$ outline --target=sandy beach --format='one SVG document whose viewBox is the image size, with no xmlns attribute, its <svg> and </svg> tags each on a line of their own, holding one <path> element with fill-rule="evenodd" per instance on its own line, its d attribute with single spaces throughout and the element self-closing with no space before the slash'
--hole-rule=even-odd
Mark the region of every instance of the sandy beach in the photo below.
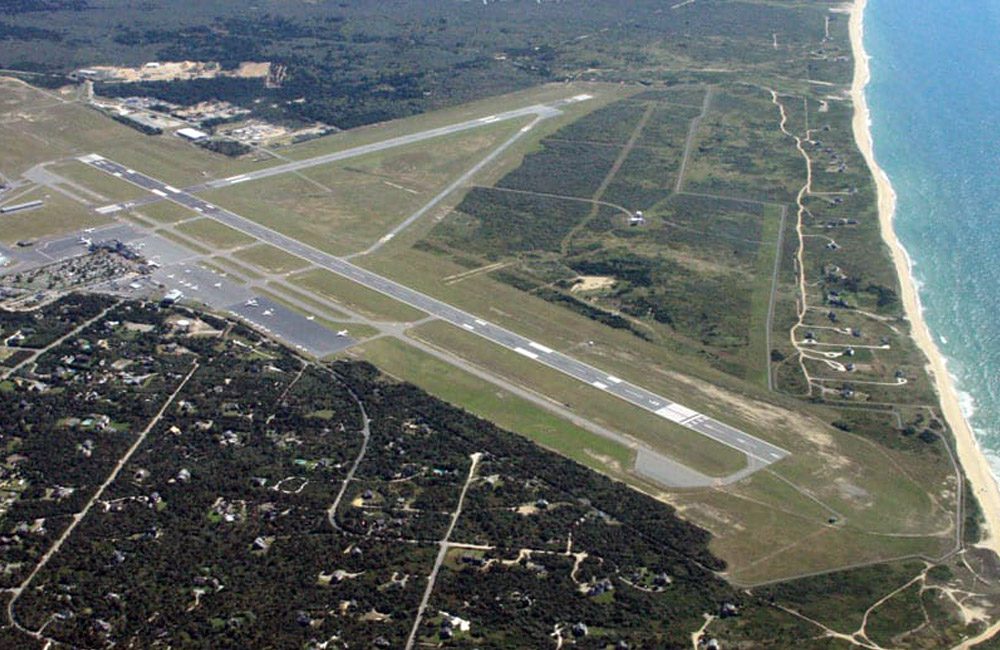
<svg viewBox="0 0 1000 650">
<path fill-rule="evenodd" d="M 986 458 L 980 449 L 969 424 L 962 413 L 958 396 L 942 355 L 938 349 L 923 318 L 918 295 L 906 252 L 897 238 L 893 226 L 896 197 L 887 175 L 878 165 L 874 157 L 868 110 L 864 90 L 870 78 L 868 59 L 863 47 L 863 13 L 868 0 L 854 0 L 850 15 L 850 36 L 855 62 L 854 76 L 851 92 L 854 105 L 853 129 L 856 141 L 876 181 L 881 231 L 884 240 L 890 248 L 900 282 L 903 304 L 912 326 L 912 336 L 928 358 L 929 366 L 934 379 L 944 416 L 955 436 L 957 453 L 971 490 L 980 502 L 987 530 L 980 545 L 1000 553 L 1000 490 Z"/>
</svg>

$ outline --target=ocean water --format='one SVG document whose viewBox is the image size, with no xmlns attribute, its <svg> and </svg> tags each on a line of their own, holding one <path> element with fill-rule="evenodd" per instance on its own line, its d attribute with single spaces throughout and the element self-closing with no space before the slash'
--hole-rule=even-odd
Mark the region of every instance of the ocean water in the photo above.
<svg viewBox="0 0 1000 650">
<path fill-rule="evenodd" d="M 864 40 L 873 76 L 867 90 L 876 158 L 889 177 L 898 196 L 895 230 L 911 259 L 925 317 L 961 393 L 963 407 L 993 467 L 994 476 L 1000 476 L 1000 0 L 869 0 L 864 19 Z"/>
</svg>

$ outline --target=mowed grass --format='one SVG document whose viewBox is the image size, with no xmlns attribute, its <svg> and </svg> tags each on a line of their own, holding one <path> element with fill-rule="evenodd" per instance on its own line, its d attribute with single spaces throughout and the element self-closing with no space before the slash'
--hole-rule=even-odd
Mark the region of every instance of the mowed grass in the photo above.
<svg viewBox="0 0 1000 650">
<path fill-rule="evenodd" d="M 197 214 L 182 206 L 172 202 L 165 200 L 135 208 L 129 211 L 132 213 L 164 225 L 169 225 L 197 218 Z"/>
<path fill-rule="evenodd" d="M 394 338 L 382 338 L 359 346 L 352 352 L 376 365 L 386 373 L 414 384 L 439 398 L 463 408 L 476 415 L 601 472 L 619 476 L 625 475 L 634 463 L 634 451 L 626 446 L 578 427 L 531 402 Z"/>
<path fill-rule="evenodd" d="M 410 322 L 418 320 L 426 316 L 423 312 L 324 269 L 318 269 L 294 275 L 289 278 L 289 282 L 297 287 L 340 304 L 370 319 L 379 321 Z"/>
<path fill-rule="evenodd" d="M 366 256 L 356 260 L 363 266 L 512 330 L 555 349 L 572 354 L 638 384 L 676 398 L 693 408 L 717 415 L 724 415 L 712 410 L 718 401 L 676 379 L 666 369 L 682 375 L 693 375 L 729 390 L 745 392 L 745 382 L 713 369 L 694 351 L 653 344 L 623 330 L 617 330 L 526 293 L 481 273 L 458 282 L 447 283 L 444 279 L 469 270 L 434 254 L 411 249 L 403 253 Z M 759 434 L 770 440 L 779 432 L 770 430 Z M 729 422 L 735 425 L 748 425 L 742 422 Z M 788 431 L 789 438 L 796 432 Z"/>
<path fill-rule="evenodd" d="M 621 92 L 618 87 L 610 85 L 582 83 L 568 84 L 550 84 L 392 121 L 370 125 L 283 148 L 279 151 L 283 156 L 296 160 L 306 159 L 413 133 L 424 131 L 541 103 L 546 103 L 584 93 L 595 95 L 610 92 Z"/>
<path fill-rule="evenodd" d="M 4 142 L 4 154 L 0 162 L 0 172 L 14 178 L 36 164 L 67 157 L 98 153 L 137 170 L 148 173 L 168 183 L 181 187 L 201 182 L 207 178 L 227 176 L 258 168 L 261 164 L 246 160 L 234 160 L 196 147 L 172 135 L 148 136 L 115 121 L 95 110 L 78 103 L 48 104 L 36 110 L 20 110 L 17 105 L 9 107 L 0 117 L 0 142 Z M 0 94 L 10 87 L 10 82 L 0 82 Z"/>
<path fill-rule="evenodd" d="M 213 251 L 209 248 L 188 237 L 183 236 L 175 232 L 165 229 L 156 230 L 156 234 L 182 246 L 185 248 L 201 255 L 210 255 Z"/>
<path fill-rule="evenodd" d="M 805 517 L 812 529 L 825 525 L 827 509 L 836 510 L 856 534 L 870 536 L 868 557 L 894 557 L 901 539 L 912 539 L 907 545 L 935 555 L 948 540 L 955 501 L 946 497 L 952 470 L 946 458 L 929 455 L 922 461 L 888 453 L 880 446 L 829 426 L 836 414 L 785 396 L 769 394 L 759 386 L 711 369 L 691 351 L 654 345 L 619 330 L 613 330 L 500 283 L 484 274 L 446 285 L 443 278 L 468 270 L 432 254 L 412 250 L 391 257 L 383 254 L 360 259 L 364 265 L 538 341 L 786 448 L 792 454 L 771 469 L 791 484 L 797 499 L 785 500 L 769 497 L 773 489 L 761 490 L 751 481 L 745 499 L 735 499 L 727 492 L 719 499 L 709 490 L 684 495 L 685 515 L 720 535 L 732 535 L 733 542 L 717 547 L 727 560 L 744 566 L 792 542 L 785 528 Z M 833 553 L 825 560 L 820 536 L 821 548 L 793 549 L 747 568 L 746 579 L 760 580 L 809 569 L 835 568 L 840 555 Z M 818 510 L 815 499 L 830 506 Z M 747 536 L 758 543 L 741 543 Z"/>
<path fill-rule="evenodd" d="M 233 273 L 246 279 L 251 280 L 261 280 L 264 276 L 260 273 L 245 265 L 238 263 L 230 257 L 216 256 L 211 258 L 212 267 L 223 273 Z"/>
<path fill-rule="evenodd" d="M 621 431 L 692 468 L 712 476 L 725 476 L 746 467 L 746 457 L 740 452 L 634 406 L 611 395 L 536 362 L 524 358 L 498 345 L 443 322 L 432 322 L 409 331 L 411 336 L 454 354 L 517 384 L 557 401 L 590 421 L 613 430 Z"/>
<path fill-rule="evenodd" d="M 54 165 L 49 168 L 51 171 L 100 195 L 109 203 L 129 201 L 148 195 L 149 194 L 137 186 L 92 167 L 76 160 Z M 69 186 L 70 191 L 77 192 L 76 188 Z"/>
<path fill-rule="evenodd" d="M 271 274 L 283 274 L 309 267 L 309 263 L 280 249 L 269 244 L 261 243 L 233 253 L 235 257 L 242 261 L 262 269 Z"/>
<path fill-rule="evenodd" d="M 342 311 L 330 306 L 328 302 L 321 300 L 314 295 L 294 288 L 286 282 L 280 281 L 268 281 L 267 286 L 269 291 L 279 294 L 289 300 L 294 300 L 305 305 L 305 308 L 315 313 L 322 313 L 333 319 L 346 319 L 351 317 Z"/>
<path fill-rule="evenodd" d="M 337 255 L 360 251 L 375 243 L 398 223 L 428 203 L 459 176 L 475 165 L 504 140 L 511 137 L 526 119 L 485 126 L 471 131 L 304 170 L 296 174 L 286 174 L 212 190 L 204 193 L 204 198 L 291 237 Z"/>
<path fill-rule="evenodd" d="M 176 230 L 205 244 L 214 250 L 232 248 L 251 245 L 257 240 L 236 230 L 209 218 L 203 218 L 177 225 Z"/>
<path fill-rule="evenodd" d="M 101 226 L 111 223 L 111 218 L 96 213 L 85 206 L 70 199 L 64 195 L 46 188 L 37 188 L 18 197 L 13 203 L 22 203 L 35 200 L 43 200 L 45 205 L 36 209 L 0 215 L 0 241 L 7 244 L 13 244 L 21 240 L 30 240 L 73 233 L 84 228 Z"/>
</svg>

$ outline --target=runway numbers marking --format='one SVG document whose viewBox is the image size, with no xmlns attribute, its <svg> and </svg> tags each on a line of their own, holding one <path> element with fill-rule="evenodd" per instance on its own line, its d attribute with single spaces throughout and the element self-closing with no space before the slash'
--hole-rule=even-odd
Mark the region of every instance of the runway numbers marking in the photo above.
<svg viewBox="0 0 1000 650">
<path fill-rule="evenodd" d="M 475 329 L 473 326 L 467 323 L 462 323 L 462 327 L 470 331 L 474 331 Z"/>
<path fill-rule="evenodd" d="M 608 385 L 603 383 L 599 381 L 593 381 L 592 384 L 595 387 L 601 390 L 606 390 L 608 387 Z"/>
<path fill-rule="evenodd" d="M 552 349 L 538 343 L 534 342 L 530 342 L 528 346 L 535 348 L 535 349 L 547 354 L 551 354 L 553 351 Z"/>
<path fill-rule="evenodd" d="M 608 381 L 615 384 L 622 383 L 622 379 L 619 378 L 615 376 L 609 375 L 608 374 L 607 379 Z"/>
</svg>

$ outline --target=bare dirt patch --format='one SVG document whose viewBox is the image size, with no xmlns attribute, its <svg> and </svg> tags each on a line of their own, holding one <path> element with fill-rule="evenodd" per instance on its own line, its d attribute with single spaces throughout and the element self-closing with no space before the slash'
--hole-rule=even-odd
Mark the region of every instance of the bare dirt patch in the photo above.
<svg viewBox="0 0 1000 650">
<path fill-rule="evenodd" d="M 266 78 L 270 75 L 271 66 L 270 62 L 243 62 L 235 70 L 224 70 L 218 62 L 178 61 L 180 62 L 150 62 L 140 67 L 94 66 L 86 69 L 95 72 L 103 78 L 128 83 L 151 81 L 163 81 L 201 79 L 220 77 L 251 78 Z"/>
<path fill-rule="evenodd" d="M 575 280 L 575 284 L 571 287 L 571 292 L 575 293 L 580 292 L 586 292 L 602 290 L 611 288 L 616 284 L 617 280 L 611 276 L 578 276 Z"/>
</svg>

